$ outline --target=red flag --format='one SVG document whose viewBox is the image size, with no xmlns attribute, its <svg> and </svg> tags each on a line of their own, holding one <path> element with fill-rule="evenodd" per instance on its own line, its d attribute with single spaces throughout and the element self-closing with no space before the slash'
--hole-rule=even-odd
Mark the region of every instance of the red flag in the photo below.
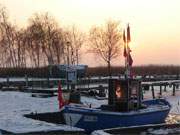
<svg viewBox="0 0 180 135">
<path fill-rule="evenodd" d="M 133 60 L 130 53 L 129 54 L 129 60 L 128 61 L 130 66 L 132 66 L 133 62 Z"/>
<path fill-rule="evenodd" d="M 128 44 L 127 47 L 125 43 L 124 46 L 124 55 L 123 53 L 124 57 L 127 57 L 128 55 L 131 51 L 131 50 Z"/>
<path fill-rule="evenodd" d="M 126 39 L 125 30 L 123 32 L 123 39 L 124 43 L 126 43 Z"/>
<path fill-rule="evenodd" d="M 128 57 L 127 60 L 129 66 L 132 66 L 133 62 L 133 60 L 130 53 L 131 51 L 131 50 L 128 44 L 131 40 L 130 32 L 130 28 L 128 23 L 127 32 L 127 40 L 126 39 L 125 31 L 123 31 L 123 35 L 124 45 L 124 55 L 123 53 L 124 57 Z M 126 41 L 127 42 L 127 46 L 126 43 Z"/>
<path fill-rule="evenodd" d="M 126 39 L 125 30 L 123 31 L 123 35 L 124 47 L 124 53 L 123 54 L 125 58 L 127 56 L 126 45 Z"/>
<path fill-rule="evenodd" d="M 124 54 L 123 52 L 124 57 L 128 57 L 127 56 L 126 44 L 124 44 Z"/>
<path fill-rule="evenodd" d="M 127 58 L 128 62 L 128 63 L 131 67 L 133 63 L 133 60 L 130 53 L 131 51 L 131 50 L 128 45 L 126 50 L 126 46 L 124 44 L 124 55 L 123 53 L 124 57 L 130 56 Z"/>
<path fill-rule="evenodd" d="M 129 43 L 131 41 L 130 30 L 129 24 L 128 23 L 127 32 L 127 42 Z"/>
<path fill-rule="evenodd" d="M 62 93 L 61 84 L 59 80 L 58 89 L 58 97 L 59 105 L 59 109 L 61 109 L 64 105 L 64 101 L 62 95 Z"/>
</svg>

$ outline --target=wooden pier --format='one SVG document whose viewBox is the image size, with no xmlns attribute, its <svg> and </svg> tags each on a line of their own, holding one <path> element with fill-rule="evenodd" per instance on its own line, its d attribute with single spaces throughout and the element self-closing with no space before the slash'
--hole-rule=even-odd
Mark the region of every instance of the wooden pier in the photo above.
<svg viewBox="0 0 180 135">
<path fill-rule="evenodd" d="M 0 89 L 5 91 L 8 90 L 15 90 L 24 92 L 39 93 L 44 93 L 54 95 L 54 93 L 57 93 L 57 89 L 58 83 L 60 80 L 63 87 L 62 89 L 66 91 L 67 89 L 66 85 L 66 81 L 65 79 L 57 78 L 29 78 L 26 76 L 23 78 L 8 78 L 10 77 L 4 78 L 0 78 Z M 180 79 L 178 80 L 167 80 L 163 81 L 153 78 L 153 79 L 157 81 L 152 81 L 152 79 L 149 81 L 141 79 L 143 81 L 142 84 L 142 88 L 144 91 L 149 90 L 153 91 L 152 92 L 152 97 L 155 98 L 155 91 L 157 91 L 157 87 L 159 87 L 159 95 L 162 96 L 162 93 L 166 91 L 167 89 L 167 87 L 172 87 L 172 95 L 174 96 L 176 95 L 176 91 L 180 89 L 179 84 L 180 86 Z M 77 80 L 77 83 L 76 88 L 80 91 L 86 91 L 94 89 L 98 90 L 101 88 L 100 87 L 104 89 L 108 89 L 108 78 L 110 77 L 93 77 L 91 78 L 82 78 Z M 112 78 L 121 78 L 124 76 L 115 76 Z"/>
<path fill-rule="evenodd" d="M 176 92 L 176 90 L 180 90 L 179 84 L 180 86 L 180 80 L 169 80 L 167 81 L 163 81 L 149 82 L 142 82 L 142 86 L 143 90 L 150 90 L 152 91 L 152 95 L 154 99 L 155 97 L 155 88 L 153 87 L 159 87 L 159 96 L 162 96 L 163 91 L 165 92 L 167 91 L 167 87 L 171 87 L 173 88 L 172 91 L 172 95 L 175 96 Z"/>
</svg>

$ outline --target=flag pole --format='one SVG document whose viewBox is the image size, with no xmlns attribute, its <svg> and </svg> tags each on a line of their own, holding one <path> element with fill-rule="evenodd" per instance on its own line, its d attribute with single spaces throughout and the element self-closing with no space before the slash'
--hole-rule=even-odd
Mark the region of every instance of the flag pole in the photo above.
<svg viewBox="0 0 180 135">
<path fill-rule="evenodd" d="M 132 58 L 130 54 L 131 50 L 130 49 L 129 44 L 131 40 L 130 30 L 129 23 L 127 26 L 127 35 L 126 37 L 125 30 L 123 32 L 124 50 L 125 64 L 125 79 L 127 83 L 127 98 L 128 104 L 127 108 L 129 111 L 129 107 L 130 91 L 130 87 L 131 71 L 131 67 L 133 62 Z"/>
<path fill-rule="evenodd" d="M 124 48 L 124 55 L 123 53 L 125 60 L 125 68 L 124 72 L 125 76 L 125 80 L 127 77 L 127 66 L 128 62 L 127 55 L 127 40 L 125 30 L 124 28 L 123 34 Z"/>
<path fill-rule="evenodd" d="M 129 42 L 127 38 L 127 46 L 126 47 L 127 55 L 126 59 L 127 57 L 127 70 L 126 68 L 127 76 L 126 74 L 127 78 L 126 77 L 127 81 L 127 95 L 128 105 L 127 108 L 129 112 L 129 100 L 130 96 L 129 98 L 130 94 L 130 91 L 129 86 L 130 88 L 129 75 L 129 53 L 128 42 Z"/>
<path fill-rule="evenodd" d="M 127 63 L 127 57 L 125 57 L 125 78 L 127 78 L 127 65 L 128 61 Z M 126 42 L 124 42 L 124 45 L 126 53 L 127 53 L 127 48 L 126 50 L 127 46 Z"/>
<path fill-rule="evenodd" d="M 128 46 L 128 42 L 126 42 L 126 54 L 127 52 L 126 56 L 127 54 L 126 59 L 126 78 L 130 77 L 129 76 L 129 55 Z"/>
<path fill-rule="evenodd" d="M 129 103 L 130 95 L 130 79 L 129 81 L 130 77 L 129 79 L 130 75 L 129 77 L 130 69 L 129 70 L 130 67 L 129 62 L 130 58 L 129 60 L 130 56 L 130 50 L 129 46 L 130 38 L 130 30 L 129 25 L 128 23 L 127 30 L 127 44 L 126 48 L 127 54 L 127 96 L 128 104 L 127 108 L 129 111 L 129 105 L 130 107 Z"/>
<path fill-rule="evenodd" d="M 130 52 L 129 48 L 129 44 L 128 43 L 130 42 L 127 42 L 127 62 L 128 60 L 127 65 L 127 78 L 130 78 L 130 65 L 129 64 L 130 56 L 129 52 L 130 54 L 129 50 Z"/>
<path fill-rule="evenodd" d="M 132 59 L 130 55 L 130 51 L 131 51 L 129 47 L 129 42 L 131 41 L 130 30 L 129 24 L 128 22 L 127 31 L 127 64 L 128 62 L 127 67 L 127 72 L 128 78 L 131 78 L 130 72 L 131 74 L 131 69 L 130 69 L 132 65 Z M 131 62 L 131 66 L 130 64 Z"/>
<path fill-rule="evenodd" d="M 127 106 L 127 110 L 129 110 L 129 70 L 128 72 L 129 65 L 129 61 L 127 60 L 129 60 L 128 56 L 129 58 L 129 53 L 128 42 L 128 38 L 125 33 L 125 29 L 123 32 L 124 49 L 124 53 L 125 61 L 125 79 L 127 82 L 127 102 L 128 102 Z"/>
<path fill-rule="evenodd" d="M 123 44 L 125 44 L 125 50 L 126 54 L 125 61 L 125 77 L 126 79 L 129 78 L 130 74 L 130 65 L 129 64 L 130 56 L 129 52 L 130 54 L 129 50 L 130 52 L 129 47 L 128 41 L 127 41 Z"/>
</svg>

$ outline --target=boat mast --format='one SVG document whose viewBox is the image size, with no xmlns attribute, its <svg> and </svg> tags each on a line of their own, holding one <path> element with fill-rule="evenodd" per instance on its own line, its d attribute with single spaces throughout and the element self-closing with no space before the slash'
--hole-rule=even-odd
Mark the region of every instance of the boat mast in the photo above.
<svg viewBox="0 0 180 135">
<path fill-rule="evenodd" d="M 124 46 L 124 50 L 125 64 L 125 80 L 127 80 L 127 94 L 128 108 L 129 111 L 129 103 L 130 89 L 130 81 L 131 77 L 130 73 L 131 75 L 130 66 L 131 66 L 130 63 L 132 59 L 131 60 L 130 56 L 131 58 L 130 53 L 129 43 L 131 39 L 130 38 L 130 28 L 128 23 L 127 30 L 127 37 L 125 34 L 125 29 L 123 33 Z"/>
</svg>

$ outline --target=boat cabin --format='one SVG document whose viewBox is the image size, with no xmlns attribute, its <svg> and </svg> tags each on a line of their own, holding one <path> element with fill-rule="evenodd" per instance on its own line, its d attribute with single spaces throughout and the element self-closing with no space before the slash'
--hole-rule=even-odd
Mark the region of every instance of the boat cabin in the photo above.
<svg viewBox="0 0 180 135">
<path fill-rule="evenodd" d="M 109 82 L 109 93 L 108 104 L 108 108 L 110 108 L 114 110 L 115 111 L 120 111 L 124 112 L 125 111 L 136 110 L 140 108 L 141 106 L 141 101 L 142 97 L 141 90 L 141 84 L 140 80 L 134 79 L 128 79 L 124 80 L 120 79 L 110 79 Z"/>
</svg>

